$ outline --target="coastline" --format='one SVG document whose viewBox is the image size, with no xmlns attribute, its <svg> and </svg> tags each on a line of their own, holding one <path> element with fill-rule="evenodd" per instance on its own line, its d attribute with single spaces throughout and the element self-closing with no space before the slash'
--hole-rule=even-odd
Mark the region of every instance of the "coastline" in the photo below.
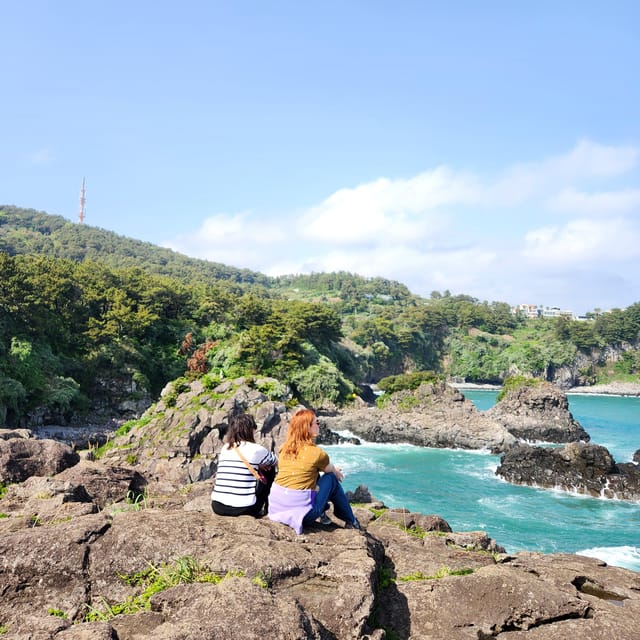
<svg viewBox="0 0 640 640">
<path fill-rule="evenodd" d="M 640 397 L 640 382 L 636 383 L 630 382 L 612 382 L 607 384 L 600 384 L 589 386 L 584 386 L 572 387 L 564 391 L 568 395 L 612 395 L 626 397 Z M 500 391 L 501 385 L 468 383 L 457 383 L 449 382 L 448 384 L 453 387 L 460 390 L 481 390 Z"/>
<path fill-rule="evenodd" d="M 596 385 L 585 387 L 573 387 L 567 390 L 565 394 L 584 395 L 611 395 L 627 397 L 640 397 L 640 383 L 622 382 L 612 382 L 612 383 Z"/>
</svg>

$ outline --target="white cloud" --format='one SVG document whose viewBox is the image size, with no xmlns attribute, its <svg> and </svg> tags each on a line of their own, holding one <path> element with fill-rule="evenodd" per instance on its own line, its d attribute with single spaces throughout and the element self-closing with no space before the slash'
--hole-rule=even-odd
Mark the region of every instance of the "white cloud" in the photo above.
<svg viewBox="0 0 640 640">
<path fill-rule="evenodd" d="M 638 150 L 632 147 L 613 147 L 582 140 L 566 154 L 505 169 L 495 180 L 442 166 L 406 179 L 379 178 L 368 183 L 337 190 L 320 203 L 288 218 L 266 219 L 254 213 L 212 215 L 195 233 L 177 238 L 168 245 L 184 253 L 240 267 L 247 267 L 272 275 L 344 270 L 367 276 L 379 276 L 400 281 L 416 293 L 426 295 L 435 290 L 469 294 L 480 299 L 555 304 L 583 312 L 594 307 L 623 306 L 640 299 L 640 285 L 634 275 L 640 270 L 640 224 L 630 215 L 640 206 L 640 191 L 633 175 L 622 177 L 637 165 Z M 612 179 L 625 185 L 614 190 L 606 183 Z M 565 216 L 563 224 L 558 224 L 558 211 Z"/>
<path fill-rule="evenodd" d="M 164 243 L 164 246 L 191 256 L 244 268 L 265 271 L 266 267 L 277 254 L 287 252 L 288 240 L 285 228 L 246 212 L 237 214 L 218 214 L 205 219 L 200 228 L 191 234 L 184 234 Z"/>
<path fill-rule="evenodd" d="M 598 179 L 608 178 L 624 174 L 635 168 L 638 162 L 639 152 L 636 147 L 617 147 L 601 145 L 584 139 L 566 154 L 551 157 L 544 161 L 517 165 L 506 170 L 500 178 L 487 189 L 486 198 L 488 204 L 494 203 L 512 206 L 533 198 L 571 188 L 576 183 L 580 184 Z"/>
<path fill-rule="evenodd" d="M 457 175 L 444 166 L 429 172 L 425 172 L 409 179 L 390 180 L 383 178 L 352 188 L 340 189 L 320 204 L 308 210 L 302 218 L 300 231 L 303 236 L 326 242 L 359 245 L 374 242 L 401 242 L 411 244 L 440 235 L 449 225 L 449 218 L 439 210 L 445 206 L 478 201 L 480 185 L 475 177 L 461 174 Z"/>
<path fill-rule="evenodd" d="M 581 140 L 573 150 L 566 154 L 551 159 L 547 165 L 550 174 L 564 179 L 581 178 L 604 178 L 623 174 L 635 167 L 638 160 L 639 153 L 637 148 L 629 146 L 619 147 L 603 145 L 587 140 Z"/>
<path fill-rule="evenodd" d="M 571 221 L 564 226 L 546 227 L 526 232 L 523 256 L 547 264 L 552 263 L 558 265 L 597 265 L 605 268 L 613 263 L 630 259 L 640 259 L 640 234 L 638 228 L 631 222 L 620 218 L 609 220 L 596 220 L 580 219 Z M 601 261 L 605 261 L 604 266 Z"/>
<path fill-rule="evenodd" d="M 586 193 L 572 188 L 568 188 L 549 198 L 547 205 L 550 210 L 565 213 L 573 213 L 590 216 L 610 215 L 615 216 L 633 212 L 640 209 L 640 189 L 624 189 L 617 191 Z"/>
</svg>

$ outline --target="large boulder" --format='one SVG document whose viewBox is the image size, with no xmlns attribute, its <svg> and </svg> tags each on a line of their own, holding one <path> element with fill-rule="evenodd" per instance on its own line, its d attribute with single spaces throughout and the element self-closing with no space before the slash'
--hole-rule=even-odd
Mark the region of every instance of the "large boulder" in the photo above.
<svg viewBox="0 0 640 640">
<path fill-rule="evenodd" d="M 518 439 L 536 442 L 564 443 L 578 441 L 589 442 L 590 436 L 574 418 L 569 410 L 568 400 L 565 393 L 558 387 L 549 383 L 540 382 L 531 386 L 523 386 L 509 391 L 506 396 L 486 412 L 487 416 L 497 421 Z"/>
<path fill-rule="evenodd" d="M 80 459 L 79 455 L 69 446 L 53 440 L 38 440 L 33 438 L 17 437 L 12 437 L 7 439 L 0 438 L 0 483 L 12 483 L 21 482 L 32 476 L 53 475 L 78 463 Z"/>
<path fill-rule="evenodd" d="M 382 554 L 380 543 L 355 531 L 313 529 L 300 537 L 284 525 L 250 517 L 222 518 L 209 511 L 164 511 L 147 509 L 81 517 L 54 525 L 45 525 L 9 532 L 0 530 L 0 587 L 4 596 L 0 605 L 0 620 L 14 636 L 51 637 L 77 621 L 79 629 L 93 626 L 83 621 L 90 612 L 109 619 L 119 603 L 130 603 L 144 591 L 139 577 L 167 566 L 176 572 L 184 571 L 189 561 L 205 569 L 208 576 L 226 577 L 217 585 L 209 580 L 202 584 L 183 582 L 152 597 L 151 609 L 109 620 L 116 638 L 205 638 L 230 637 L 235 629 L 244 628 L 244 637 L 303 638 L 361 638 L 375 599 L 376 559 Z M 57 612 L 57 631 L 52 628 L 52 611 Z"/>
<path fill-rule="evenodd" d="M 496 474 L 510 482 L 547 488 L 559 487 L 565 490 L 601 497 L 624 499 L 636 501 L 640 500 L 640 469 L 634 463 L 617 464 L 607 449 L 601 446 L 585 443 L 570 443 L 561 448 L 539 447 L 521 444 L 511 447 L 502 457 Z"/>
</svg>

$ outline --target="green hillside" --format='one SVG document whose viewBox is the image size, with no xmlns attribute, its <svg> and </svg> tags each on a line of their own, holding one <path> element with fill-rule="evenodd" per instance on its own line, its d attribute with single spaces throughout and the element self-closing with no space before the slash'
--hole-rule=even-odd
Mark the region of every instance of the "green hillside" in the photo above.
<svg viewBox="0 0 640 640">
<path fill-rule="evenodd" d="M 88 412 L 109 412 L 125 401 L 154 399 L 167 382 L 181 376 L 206 377 L 210 384 L 220 378 L 269 375 L 289 384 L 299 400 L 316 406 L 341 404 L 359 392 L 359 384 L 394 375 L 393 386 L 403 385 L 402 375 L 414 372 L 433 372 L 427 375 L 453 376 L 476 382 L 500 382 L 513 373 L 552 379 L 559 369 L 580 362 L 580 379 L 585 382 L 614 377 L 637 379 L 640 363 L 637 346 L 640 329 L 640 303 L 580 323 L 563 319 L 527 321 L 513 315 L 507 303 L 479 301 L 469 296 L 435 292 L 427 299 L 414 295 L 403 284 L 382 278 L 367 278 L 344 272 L 269 278 L 263 274 L 197 259 L 93 227 L 72 223 L 59 216 L 11 206 L 0 206 L 0 424 L 28 425 L 30 420 L 64 422 Z M 620 354 L 612 366 L 592 355 L 604 352 L 603 346 Z M 407 377 L 407 385 L 420 378 Z"/>
</svg>

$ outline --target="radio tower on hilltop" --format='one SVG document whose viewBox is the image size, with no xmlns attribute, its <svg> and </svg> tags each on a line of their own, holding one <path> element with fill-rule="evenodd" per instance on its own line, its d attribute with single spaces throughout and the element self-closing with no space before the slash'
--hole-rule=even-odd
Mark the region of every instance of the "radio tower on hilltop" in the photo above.
<svg viewBox="0 0 640 640">
<path fill-rule="evenodd" d="M 81 191 L 80 190 L 79 209 L 79 223 L 82 224 L 84 223 L 85 215 L 86 195 L 85 184 L 85 179 L 83 176 Z"/>
</svg>

